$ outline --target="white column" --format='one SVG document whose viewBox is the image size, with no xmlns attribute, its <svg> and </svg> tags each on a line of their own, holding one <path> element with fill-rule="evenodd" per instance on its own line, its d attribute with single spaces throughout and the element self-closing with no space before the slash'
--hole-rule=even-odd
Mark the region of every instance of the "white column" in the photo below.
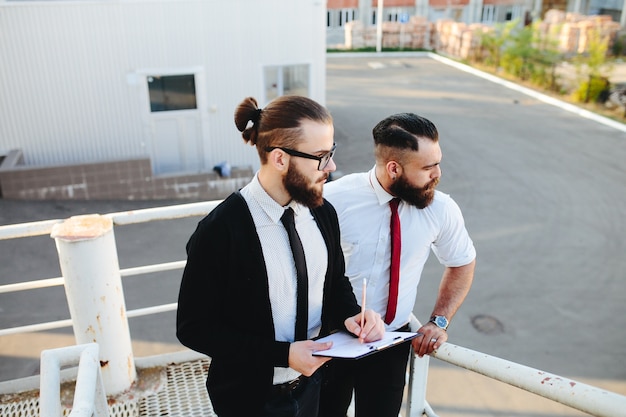
<svg viewBox="0 0 626 417">
<path fill-rule="evenodd" d="M 620 20 L 620 24 L 622 28 L 626 27 L 626 0 L 624 0 L 624 1 L 621 12 Z"/>
<path fill-rule="evenodd" d="M 468 19 L 467 23 L 469 24 L 476 23 L 480 23 L 481 21 L 483 4 L 483 0 L 469 0 L 468 9 L 469 7 Z"/>
<path fill-rule="evenodd" d="M 381 52 L 382 48 L 382 31 L 383 9 L 383 5 L 384 1 L 382 0 L 378 0 L 377 3 L 377 16 L 376 20 L 377 26 L 377 43 L 376 50 L 377 52 Z"/>
<path fill-rule="evenodd" d="M 531 15 L 533 22 L 539 19 L 541 19 L 544 17 L 541 15 L 542 11 L 543 4 L 542 0 L 531 0 Z"/>
<path fill-rule="evenodd" d="M 415 0 L 415 5 L 416 15 L 424 17 L 428 20 L 429 8 L 429 4 L 428 0 Z"/>
<path fill-rule="evenodd" d="M 99 356 L 103 380 L 107 395 L 119 394 L 129 389 L 136 378 L 136 373 L 117 254 L 112 222 L 110 218 L 97 215 L 74 216 L 53 227 L 51 237 L 55 239 L 76 341 L 78 345 L 95 342 L 99 345 Z"/>
<path fill-rule="evenodd" d="M 371 17 L 372 19 L 372 11 L 371 0 L 359 0 L 359 20 L 363 23 L 363 27 L 366 28 L 372 24 Z"/>
</svg>

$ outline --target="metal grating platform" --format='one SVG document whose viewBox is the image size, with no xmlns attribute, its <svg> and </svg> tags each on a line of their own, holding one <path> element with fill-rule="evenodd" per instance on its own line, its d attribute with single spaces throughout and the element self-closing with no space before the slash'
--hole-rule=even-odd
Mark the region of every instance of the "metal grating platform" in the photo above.
<svg viewBox="0 0 626 417">
<path fill-rule="evenodd" d="M 109 399 L 109 417 L 158 417 L 162 416 L 175 417 L 217 417 L 212 408 L 205 385 L 206 376 L 210 362 L 208 358 L 169 364 L 165 366 L 142 369 L 138 369 L 138 378 L 137 385 L 129 392 L 118 398 Z M 0 417 L 39 417 L 39 390 L 31 390 L 14 394 L 8 394 L 0 395 Z M 63 416 L 68 416 L 71 411 L 73 382 L 65 385 L 62 396 L 61 400 L 64 406 Z"/>
<path fill-rule="evenodd" d="M 209 365 L 209 359 L 205 359 L 166 366 L 166 385 L 153 394 L 143 397 L 139 402 L 139 411 L 138 416 L 163 416 L 216 417 L 209 399 L 205 384 L 206 377 Z"/>
</svg>

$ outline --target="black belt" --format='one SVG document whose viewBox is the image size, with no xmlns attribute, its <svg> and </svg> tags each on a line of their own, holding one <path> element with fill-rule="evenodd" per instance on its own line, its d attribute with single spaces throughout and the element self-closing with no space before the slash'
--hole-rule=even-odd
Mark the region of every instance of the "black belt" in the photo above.
<svg viewBox="0 0 626 417">
<path fill-rule="evenodd" d="M 402 332 L 410 332 L 410 323 L 408 323 L 403 326 L 395 330 L 395 331 Z"/>
<path fill-rule="evenodd" d="M 275 396 L 284 394 L 295 391 L 299 387 L 304 384 L 307 378 L 301 375 L 297 378 L 291 381 L 280 384 L 273 385 L 272 390 L 272 395 Z"/>
</svg>

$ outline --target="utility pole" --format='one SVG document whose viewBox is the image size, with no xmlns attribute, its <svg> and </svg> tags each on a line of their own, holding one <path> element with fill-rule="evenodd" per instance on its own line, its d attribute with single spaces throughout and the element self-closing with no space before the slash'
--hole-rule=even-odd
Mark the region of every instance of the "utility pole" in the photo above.
<svg viewBox="0 0 626 417">
<path fill-rule="evenodd" d="M 377 3 L 377 16 L 376 20 L 377 28 L 377 42 L 376 51 L 380 53 L 382 49 L 382 30 L 383 10 L 383 6 L 384 0 L 378 0 Z"/>
</svg>

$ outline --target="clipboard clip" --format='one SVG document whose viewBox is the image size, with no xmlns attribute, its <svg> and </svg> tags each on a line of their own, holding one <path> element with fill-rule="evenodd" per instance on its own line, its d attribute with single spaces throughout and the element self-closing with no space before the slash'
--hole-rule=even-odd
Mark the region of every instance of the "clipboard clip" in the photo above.
<svg viewBox="0 0 626 417">
<path fill-rule="evenodd" d="M 376 346 L 374 345 L 370 345 L 369 348 L 371 350 L 382 350 L 400 343 L 404 340 L 401 336 L 398 336 L 388 343 L 381 345 Z"/>
</svg>

